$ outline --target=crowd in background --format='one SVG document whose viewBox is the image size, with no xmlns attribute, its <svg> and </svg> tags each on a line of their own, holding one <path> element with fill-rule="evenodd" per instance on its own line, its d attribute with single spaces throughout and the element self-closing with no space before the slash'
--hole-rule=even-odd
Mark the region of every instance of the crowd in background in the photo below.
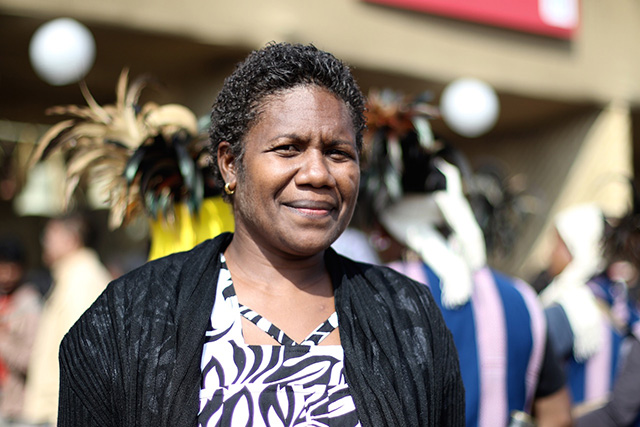
<svg viewBox="0 0 640 427">
<path fill-rule="evenodd" d="M 359 261 L 387 265 L 430 287 L 453 333 L 459 353 L 467 395 L 467 425 L 485 425 L 516 408 L 534 416 L 538 425 L 570 425 L 569 415 L 578 426 L 629 426 L 638 421 L 640 388 L 640 330 L 637 291 L 640 238 L 637 205 L 623 218 L 605 218 L 601 208 L 593 204 L 578 205 L 559 214 L 555 221 L 555 243 L 546 268 L 535 277 L 528 278 L 532 286 L 492 269 L 486 262 L 485 230 L 480 229 L 481 213 L 472 209 L 471 199 L 458 192 L 462 189 L 459 170 L 440 158 L 434 164 L 443 178 L 441 189 L 423 193 L 429 197 L 407 196 L 380 212 L 369 222 L 361 220 L 365 214 L 358 212 L 352 225 L 333 246 L 337 251 Z M 84 244 L 90 240 L 86 221 L 78 214 L 48 221 L 42 236 L 43 261 L 52 274 L 48 290 L 29 282 L 24 245 L 14 236 L 4 235 L 0 242 L 0 409 L 3 422 L 17 425 L 55 424 L 57 405 L 57 349 L 64 334 L 112 278 L 95 253 Z"/>
<path fill-rule="evenodd" d="M 58 350 L 64 335 L 113 278 L 94 250 L 87 246 L 91 238 L 89 224 L 82 214 L 77 213 L 49 220 L 44 228 L 41 241 L 43 262 L 50 272 L 51 281 L 44 294 L 28 278 L 26 266 L 27 255 L 22 242 L 13 236 L 3 236 L 0 240 L 0 313 L 0 425 L 56 425 L 59 383 Z"/>
<path fill-rule="evenodd" d="M 640 425 L 640 317 L 637 297 L 640 259 L 640 207 L 635 201 L 626 216 L 607 219 L 601 207 L 586 203 L 561 212 L 555 220 L 556 243 L 545 269 L 536 277 L 517 279 L 495 269 L 489 262 L 491 251 L 510 251 L 509 243 L 517 239 L 518 227 L 504 240 L 507 225 L 493 195 L 480 191 L 482 175 L 472 173 L 462 154 L 415 123 L 402 107 L 383 113 L 369 105 L 369 144 L 362 162 L 363 174 L 358 207 L 351 226 L 333 246 L 338 252 L 359 261 L 388 265 L 430 288 L 456 343 L 466 394 L 466 419 L 469 426 L 505 425 L 527 415 L 540 426 L 615 426 Z M 48 221 L 42 236 L 43 261 L 51 273 L 51 287 L 44 293 L 28 281 L 23 244 L 11 236 L 0 237 L 0 417 L 8 425 L 55 424 L 58 387 L 57 348 L 66 332 L 113 278 L 90 247 L 90 232 L 79 214 Z"/>
<path fill-rule="evenodd" d="M 352 227 L 357 228 L 343 235 L 333 247 L 361 261 L 385 264 L 429 286 L 455 339 L 465 386 L 467 426 L 503 425 L 527 413 L 538 426 L 624 426 L 640 424 L 639 338 L 638 269 L 640 265 L 640 206 L 633 181 L 627 181 L 634 198 L 626 214 L 617 218 L 605 217 L 605 208 L 589 202 L 565 209 L 554 220 L 555 244 L 548 255 L 547 266 L 536 277 L 515 278 L 496 270 L 489 260 L 511 251 L 526 218 L 502 171 L 492 167 L 473 171 L 464 155 L 417 124 L 420 99 L 412 101 L 390 93 L 369 98 L 369 153 L 365 153 L 361 197 Z"/>
</svg>

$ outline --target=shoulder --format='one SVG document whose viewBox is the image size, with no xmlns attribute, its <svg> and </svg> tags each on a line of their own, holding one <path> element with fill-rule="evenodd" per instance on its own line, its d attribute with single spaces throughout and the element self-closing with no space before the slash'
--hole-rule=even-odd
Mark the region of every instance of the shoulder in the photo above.
<svg viewBox="0 0 640 427">
<path fill-rule="evenodd" d="M 220 249 L 230 241 L 230 235 L 226 233 L 213 239 L 205 241 L 188 251 L 176 253 L 148 262 L 115 280 L 110 284 L 107 290 L 109 294 L 124 294 L 139 298 L 145 296 L 150 298 L 159 297 L 167 297 L 173 295 L 183 287 L 187 287 L 199 280 L 202 275 Z"/>
<path fill-rule="evenodd" d="M 438 363 L 438 368 L 447 373 L 440 378 L 452 376 L 459 383 L 459 371 L 457 354 L 451 333 L 446 326 L 441 312 L 434 300 L 428 287 L 388 267 L 357 262 L 329 253 L 327 257 L 327 266 L 334 281 L 336 309 L 340 318 L 341 338 L 346 355 L 354 356 L 350 352 L 359 353 L 363 348 L 378 348 L 381 354 L 394 353 L 398 355 L 392 362 L 398 370 L 410 366 L 417 375 L 432 374 L 425 367 Z"/>
<path fill-rule="evenodd" d="M 362 300 L 369 300 L 373 303 L 378 304 L 380 308 L 399 315 L 412 317 L 421 313 L 431 319 L 441 319 L 441 314 L 428 287 L 387 266 L 375 265 L 354 261 L 334 253 L 327 260 L 329 269 L 335 281 L 339 281 L 339 293 L 341 297 L 352 298 Z M 337 275 L 338 271 L 342 276 Z"/>
<path fill-rule="evenodd" d="M 211 266 L 214 255 L 230 237 L 222 235 L 202 243 L 189 251 L 172 254 L 162 258 L 148 262 L 111 282 L 71 330 L 70 334 L 89 328 L 108 328 L 116 326 L 118 330 L 127 330 L 126 325 L 141 321 L 144 319 L 169 320 L 177 309 L 181 296 L 191 296 L 196 286 L 200 282 L 205 270 Z"/>
<path fill-rule="evenodd" d="M 371 282 L 371 284 L 382 291 L 392 291 L 405 288 L 411 289 L 420 294 L 430 294 L 427 286 L 411 278 L 403 271 L 393 266 L 376 265 L 363 262 L 354 261 L 338 254 L 335 256 L 340 259 L 342 264 L 345 269 L 353 274 L 358 274 Z"/>
</svg>

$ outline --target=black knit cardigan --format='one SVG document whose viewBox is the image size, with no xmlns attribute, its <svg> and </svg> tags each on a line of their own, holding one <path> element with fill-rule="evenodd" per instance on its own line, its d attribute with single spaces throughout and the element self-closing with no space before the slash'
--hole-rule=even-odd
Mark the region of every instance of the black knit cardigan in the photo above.
<svg viewBox="0 0 640 427">
<path fill-rule="evenodd" d="M 219 255 L 231 241 L 232 234 L 223 234 L 198 246 L 191 251 L 172 255 L 149 263 L 114 281 L 65 336 L 60 351 L 61 381 L 58 426 L 197 426 L 201 379 L 200 362 L 205 334 L 210 318 L 220 264 Z M 328 249 L 324 258 L 335 289 L 335 303 L 340 325 L 340 336 L 345 356 L 344 366 L 346 379 L 362 426 L 464 426 L 464 392 L 453 340 L 427 288 L 387 268 L 358 263 L 343 257 Z"/>
</svg>

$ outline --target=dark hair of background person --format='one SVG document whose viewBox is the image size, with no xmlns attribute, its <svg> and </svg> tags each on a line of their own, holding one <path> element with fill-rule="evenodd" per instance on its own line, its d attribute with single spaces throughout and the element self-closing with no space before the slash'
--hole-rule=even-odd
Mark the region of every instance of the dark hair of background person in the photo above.
<svg viewBox="0 0 640 427">
<path fill-rule="evenodd" d="M 348 66 L 331 54 L 320 50 L 312 45 L 306 45 L 282 43 L 271 43 L 261 50 L 252 52 L 224 82 L 223 86 L 212 108 L 210 134 L 213 172 L 220 186 L 224 183 L 217 163 L 217 149 L 220 142 L 225 141 L 229 143 L 239 171 L 242 175 L 243 140 L 246 133 L 259 117 L 263 106 L 267 98 L 292 88 L 303 85 L 319 86 L 326 89 L 345 102 L 349 109 L 355 131 L 357 148 L 360 153 L 362 146 L 362 134 L 365 127 L 364 106 L 364 98 Z"/>
<path fill-rule="evenodd" d="M 640 265 L 640 194 L 636 185 L 632 179 L 628 179 L 632 192 L 632 204 L 629 210 L 619 218 L 613 218 L 605 221 L 605 229 L 603 241 L 604 251 L 604 258 L 608 265 L 618 261 L 624 261 L 628 262 L 638 269 Z M 631 279 L 633 283 L 629 283 L 629 298 L 636 303 L 640 303 L 640 277 L 637 276 Z"/>
<path fill-rule="evenodd" d="M 640 195 L 634 182 L 629 180 L 632 192 L 632 205 L 628 211 L 624 215 L 617 219 L 611 220 L 611 223 L 606 223 L 604 241 L 604 252 L 606 260 L 610 263 L 621 260 L 629 262 L 636 266 L 640 266 Z"/>
<path fill-rule="evenodd" d="M 24 267 L 26 266 L 26 254 L 24 246 L 18 237 L 11 235 L 0 236 L 0 262 L 14 263 Z"/>
</svg>

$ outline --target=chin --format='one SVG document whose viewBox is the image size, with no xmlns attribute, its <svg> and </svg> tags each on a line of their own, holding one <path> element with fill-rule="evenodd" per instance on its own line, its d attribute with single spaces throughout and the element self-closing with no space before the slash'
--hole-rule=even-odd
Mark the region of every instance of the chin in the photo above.
<svg viewBox="0 0 640 427">
<path fill-rule="evenodd" d="M 306 245 L 298 244 L 294 246 L 289 248 L 289 252 L 293 255 L 305 257 L 311 257 L 323 252 L 331 245 L 329 244 L 310 244 Z"/>
<path fill-rule="evenodd" d="M 289 245 L 288 252 L 300 256 L 313 256 L 323 252 L 336 240 L 338 235 L 333 238 L 328 238 L 329 234 L 326 233 L 320 236 L 314 236 L 302 237 L 292 242 L 282 242 Z"/>
</svg>

